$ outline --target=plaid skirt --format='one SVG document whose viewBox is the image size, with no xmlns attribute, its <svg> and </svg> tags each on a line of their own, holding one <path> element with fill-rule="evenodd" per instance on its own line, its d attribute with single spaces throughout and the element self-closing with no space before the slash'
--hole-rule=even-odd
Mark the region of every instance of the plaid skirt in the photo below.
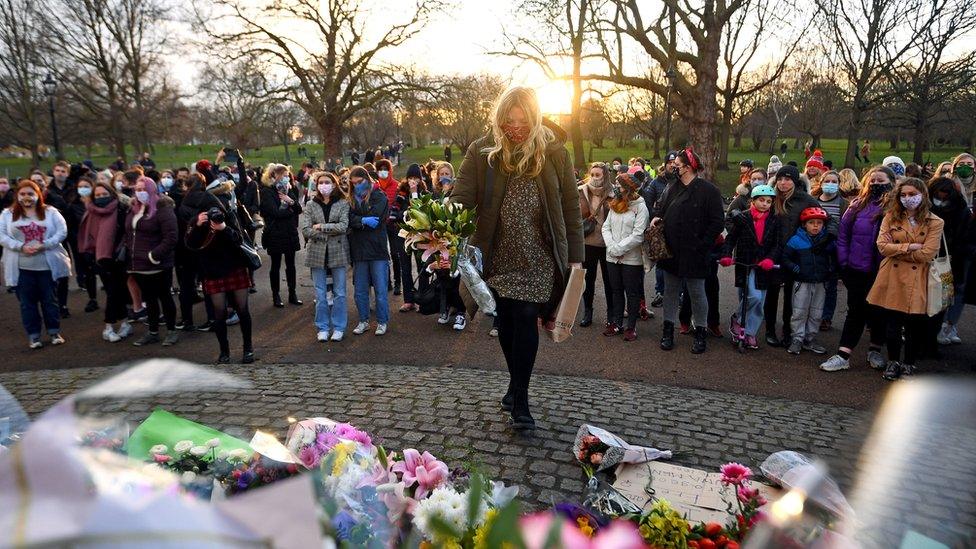
<svg viewBox="0 0 976 549">
<path fill-rule="evenodd" d="M 202 282 L 203 289 L 205 294 L 210 295 L 246 289 L 251 288 L 251 282 L 248 269 L 242 267 L 219 279 L 204 279 Z"/>
</svg>

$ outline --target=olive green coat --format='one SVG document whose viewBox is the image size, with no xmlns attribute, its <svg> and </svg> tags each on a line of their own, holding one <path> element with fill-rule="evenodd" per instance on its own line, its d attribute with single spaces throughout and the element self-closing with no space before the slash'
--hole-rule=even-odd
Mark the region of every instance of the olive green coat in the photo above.
<svg viewBox="0 0 976 549">
<path fill-rule="evenodd" d="M 556 139 L 547 146 L 544 169 L 535 179 L 542 192 L 543 217 L 548 225 L 547 231 L 553 244 L 553 255 L 559 275 L 565 280 L 570 263 L 582 263 L 584 258 L 584 242 L 579 197 L 571 159 L 565 146 L 566 132 L 550 121 L 544 123 L 554 132 Z M 485 262 L 484 272 L 490 272 L 495 237 L 502 203 L 510 176 L 500 168 L 493 169 L 494 181 L 491 198 L 486 196 L 488 168 L 487 153 L 483 151 L 493 143 L 493 137 L 489 135 L 477 140 L 470 145 L 460 167 L 451 199 L 452 203 L 460 203 L 467 207 L 477 207 L 477 229 L 469 244 L 481 248 Z M 460 293 L 471 316 L 477 311 L 477 306 L 463 284 Z M 553 300 L 559 302 L 563 284 L 559 283 L 554 290 Z"/>
</svg>

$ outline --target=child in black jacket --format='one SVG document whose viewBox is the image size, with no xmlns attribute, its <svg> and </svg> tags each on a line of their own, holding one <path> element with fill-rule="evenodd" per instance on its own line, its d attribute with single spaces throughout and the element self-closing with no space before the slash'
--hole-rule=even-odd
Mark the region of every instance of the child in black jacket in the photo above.
<svg viewBox="0 0 976 549">
<path fill-rule="evenodd" d="M 829 216 L 823 209 L 818 207 L 807 207 L 800 214 L 801 225 L 787 243 L 784 250 L 782 260 L 783 268 L 792 273 L 794 280 L 793 292 L 792 341 L 787 350 L 792 354 L 799 354 L 802 348 L 818 354 L 824 354 L 825 348 L 814 341 L 815 336 L 819 331 L 826 294 L 825 282 L 833 276 L 837 269 L 835 237 L 824 229 Z"/>
</svg>

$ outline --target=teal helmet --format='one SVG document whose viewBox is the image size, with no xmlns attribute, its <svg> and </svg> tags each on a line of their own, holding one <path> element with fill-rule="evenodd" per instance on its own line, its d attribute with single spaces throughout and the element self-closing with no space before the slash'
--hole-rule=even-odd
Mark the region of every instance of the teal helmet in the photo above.
<svg viewBox="0 0 976 549">
<path fill-rule="evenodd" d="M 759 185 L 753 188 L 751 192 L 751 198 L 763 196 L 775 197 L 776 193 L 775 189 L 771 185 L 762 184 L 764 185 Z"/>
</svg>

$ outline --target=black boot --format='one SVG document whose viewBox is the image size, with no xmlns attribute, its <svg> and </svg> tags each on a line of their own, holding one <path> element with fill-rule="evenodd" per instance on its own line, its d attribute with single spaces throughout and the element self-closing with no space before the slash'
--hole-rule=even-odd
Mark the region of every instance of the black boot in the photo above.
<svg viewBox="0 0 976 549">
<path fill-rule="evenodd" d="M 303 305 L 303 301 L 298 298 L 296 291 L 292 289 L 289 292 L 288 303 L 294 305 Z"/>
<path fill-rule="evenodd" d="M 274 291 L 273 296 L 273 303 L 274 307 L 280 308 L 284 308 L 284 304 L 279 293 Z"/>
<path fill-rule="evenodd" d="M 530 413 L 528 398 L 528 393 L 527 389 L 516 389 L 514 392 L 513 407 L 511 413 L 511 423 L 513 428 L 517 430 L 535 430 L 535 422 Z"/>
<path fill-rule="evenodd" d="M 674 347 L 674 323 L 669 321 L 663 321 L 663 331 L 660 343 L 660 347 L 662 350 L 671 351 Z"/>
<path fill-rule="evenodd" d="M 694 339 L 691 352 L 694 354 L 700 354 L 706 351 L 706 341 L 707 334 L 705 326 L 696 326 L 694 330 Z"/>
<path fill-rule="evenodd" d="M 508 386 L 506 393 L 501 400 L 501 409 L 507 412 L 511 412 L 513 408 L 514 398 L 514 390 L 513 385 L 510 380 Z"/>
<path fill-rule="evenodd" d="M 592 325 L 593 313 L 593 308 L 585 308 L 584 311 L 583 316 L 579 324 L 580 327 L 588 327 Z"/>
</svg>

